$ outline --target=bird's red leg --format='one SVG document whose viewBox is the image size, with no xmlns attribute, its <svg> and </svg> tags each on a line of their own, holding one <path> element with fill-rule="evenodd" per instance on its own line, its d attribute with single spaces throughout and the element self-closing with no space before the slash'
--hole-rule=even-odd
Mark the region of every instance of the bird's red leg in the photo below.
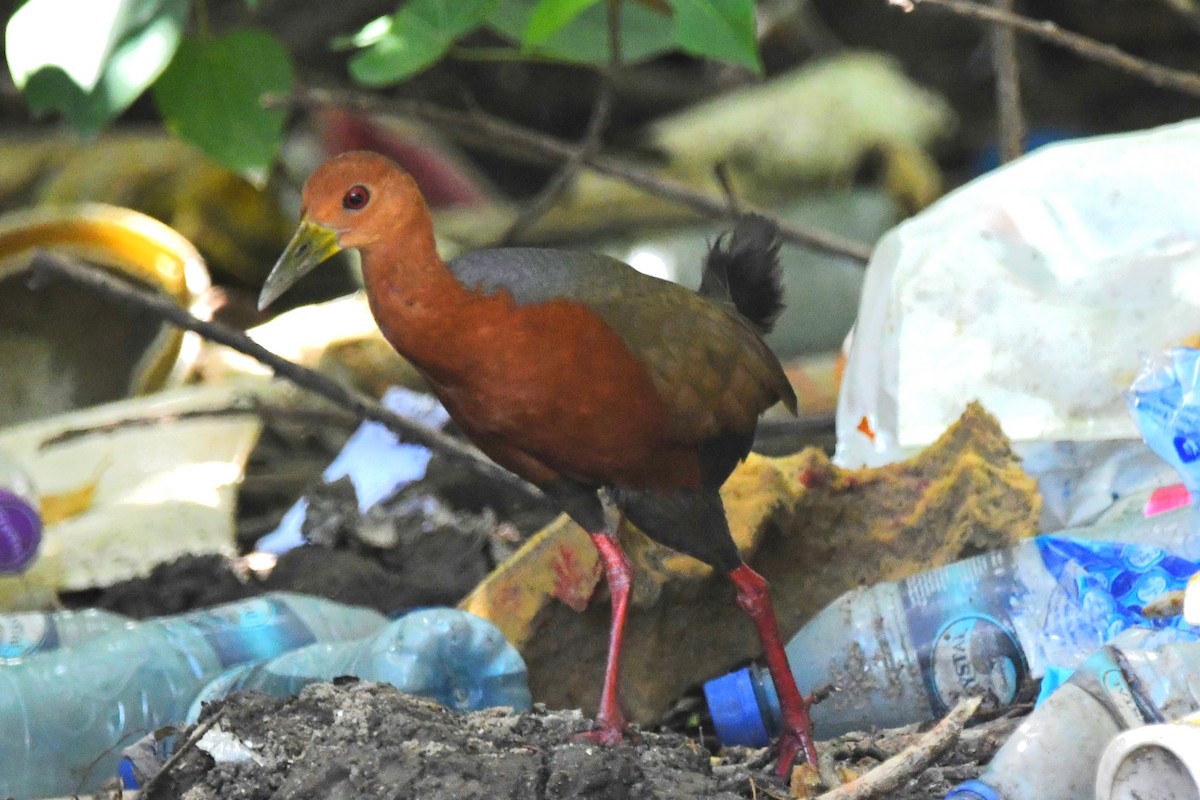
<svg viewBox="0 0 1200 800">
<path fill-rule="evenodd" d="M 611 597 L 612 613 L 608 656 L 601 698 L 596 720 L 597 724 L 592 731 L 582 734 L 579 738 L 606 745 L 615 744 L 621 742 L 625 719 L 619 705 L 618 682 L 619 668 L 628 600 L 632 584 L 632 570 L 629 562 L 617 543 L 615 535 L 605 532 L 590 534 L 605 566 L 607 583 Z"/>
<path fill-rule="evenodd" d="M 779 698 L 782 718 L 782 728 L 780 736 L 780 754 L 775 773 L 785 779 L 798 752 L 803 749 L 809 764 L 816 765 L 816 754 L 809 711 L 813 698 L 801 696 L 789 666 L 770 598 L 766 581 L 745 563 L 730 572 L 729 576 L 737 588 L 737 603 L 753 620 L 759 633 L 768 667 Z"/>
</svg>

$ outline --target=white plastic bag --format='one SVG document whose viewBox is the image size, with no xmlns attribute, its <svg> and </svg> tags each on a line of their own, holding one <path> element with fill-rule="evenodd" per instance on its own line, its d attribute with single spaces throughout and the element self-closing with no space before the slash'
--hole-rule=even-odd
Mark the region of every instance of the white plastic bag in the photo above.
<svg viewBox="0 0 1200 800">
<path fill-rule="evenodd" d="M 930 443 L 958 418 L 968 401 L 979 399 L 1022 450 L 1044 462 L 1077 468 L 1081 444 L 1070 445 L 1068 460 L 1028 448 L 1028 443 L 1084 443 L 1129 440 L 1142 445 L 1122 395 L 1137 372 L 1142 355 L 1179 343 L 1200 331 L 1200 120 L 1147 131 L 1053 144 L 968 184 L 888 233 L 879 243 L 868 269 L 837 413 L 837 463 L 848 466 L 893 462 Z M 1077 499 L 1047 497 L 1050 506 Z"/>
</svg>

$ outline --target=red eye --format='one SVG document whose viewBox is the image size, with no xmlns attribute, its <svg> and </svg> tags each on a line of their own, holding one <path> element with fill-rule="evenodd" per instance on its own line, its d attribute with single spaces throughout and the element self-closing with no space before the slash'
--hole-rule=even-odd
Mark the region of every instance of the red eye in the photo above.
<svg viewBox="0 0 1200 800">
<path fill-rule="evenodd" d="M 360 210 L 366 206 L 370 198 L 370 194 L 366 187 L 359 185 L 355 185 L 346 192 L 343 198 L 343 207 L 349 210 Z"/>
</svg>

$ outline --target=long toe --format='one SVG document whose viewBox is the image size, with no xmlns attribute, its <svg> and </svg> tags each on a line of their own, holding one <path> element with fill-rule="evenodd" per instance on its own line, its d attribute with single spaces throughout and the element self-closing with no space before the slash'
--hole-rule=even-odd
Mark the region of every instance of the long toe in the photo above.
<svg viewBox="0 0 1200 800">
<path fill-rule="evenodd" d="M 618 744 L 622 741 L 624 737 L 621 724 L 601 723 L 589 731 L 577 734 L 571 738 L 575 741 L 610 746 Z"/>
<path fill-rule="evenodd" d="M 816 766 L 816 753 L 810 728 L 803 726 L 794 728 L 784 728 L 779 737 L 779 759 L 776 766 L 776 775 L 783 780 L 787 779 L 798 755 L 803 752 L 807 761 Z"/>
</svg>

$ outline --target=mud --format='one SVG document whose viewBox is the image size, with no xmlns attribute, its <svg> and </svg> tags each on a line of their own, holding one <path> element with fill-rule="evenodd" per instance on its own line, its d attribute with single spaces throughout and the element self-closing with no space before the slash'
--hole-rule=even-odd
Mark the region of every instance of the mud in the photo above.
<svg viewBox="0 0 1200 800">
<path fill-rule="evenodd" d="M 351 682 L 311 685 L 295 698 L 279 699 L 243 692 L 207 708 L 201 723 L 218 712 L 217 728 L 243 742 L 251 755 L 241 762 L 218 762 L 200 747 L 189 749 L 142 798 L 146 800 L 315 800 L 365 798 L 460 800 L 515 798 L 523 800 L 675 800 L 685 798 L 721 800 L 789 796 L 788 788 L 773 777 L 770 751 L 732 747 L 715 756 L 699 740 L 672 732 L 640 732 L 617 746 L 605 747 L 571 740 L 574 735 L 588 730 L 591 722 L 576 711 L 549 711 L 541 707 L 517 716 L 502 708 L 463 715 L 380 684 Z M 889 796 L 898 800 L 939 799 L 950 786 L 976 775 L 1017 722 L 1006 717 L 970 729 L 932 766 Z M 871 767 L 909 745 L 919 733 L 915 727 L 892 732 L 851 734 L 821 745 L 822 754 L 841 775 L 850 776 Z"/>
</svg>

